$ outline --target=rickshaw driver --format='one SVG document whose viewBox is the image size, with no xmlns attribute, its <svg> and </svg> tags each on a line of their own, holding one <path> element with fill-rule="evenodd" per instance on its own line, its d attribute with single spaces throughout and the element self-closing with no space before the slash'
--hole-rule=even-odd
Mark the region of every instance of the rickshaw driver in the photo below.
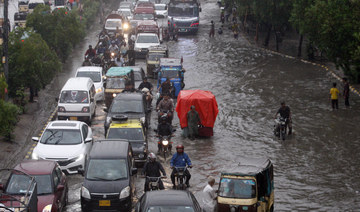
<svg viewBox="0 0 360 212">
<path fill-rule="evenodd" d="M 190 167 L 188 168 L 192 168 L 192 164 L 190 159 L 188 155 L 184 152 L 184 146 L 182 145 L 177 145 L 176 147 L 176 151 L 177 151 L 172 157 L 170 163 L 171 169 L 173 169 L 172 173 L 171 174 L 171 180 L 173 184 L 173 188 L 175 189 L 176 188 L 175 183 L 175 175 L 177 172 L 177 170 L 173 167 L 184 167 L 187 165 Z M 186 180 L 185 185 L 186 183 L 187 187 L 190 187 L 189 182 L 191 175 L 187 169 L 184 173 L 185 177 L 186 175 Z"/>
</svg>

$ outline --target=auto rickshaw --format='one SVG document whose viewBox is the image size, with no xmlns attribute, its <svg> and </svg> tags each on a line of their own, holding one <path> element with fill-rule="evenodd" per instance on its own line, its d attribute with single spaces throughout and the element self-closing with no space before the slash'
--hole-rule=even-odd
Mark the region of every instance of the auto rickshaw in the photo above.
<svg viewBox="0 0 360 212">
<path fill-rule="evenodd" d="M 129 67 L 111 67 L 107 72 L 105 76 L 106 76 L 106 81 L 104 82 L 105 94 L 105 104 L 107 108 L 109 108 L 111 104 L 114 97 L 125 89 L 125 84 L 128 82 L 132 83 L 133 86 L 135 86 L 135 83 L 133 69 Z"/>
<path fill-rule="evenodd" d="M 230 168 L 228 172 L 226 171 L 221 173 L 217 201 L 219 212 L 238 212 L 242 211 L 257 212 L 264 212 L 262 211 L 270 212 L 274 211 L 274 184 L 273 165 L 269 159 L 265 158 L 241 158 L 239 163 L 235 166 Z"/>
<path fill-rule="evenodd" d="M 28 3 L 29 5 L 29 0 L 22 0 L 18 1 L 18 8 L 19 12 L 27 12 L 29 11 L 29 7 Z"/>
<path fill-rule="evenodd" d="M 185 87 L 184 80 L 184 76 L 185 70 L 183 69 L 181 59 L 173 58 L 160 58 L 160 70 L 158 74 L 158 78 L 157 87 L 158 89 L 162 83 L 166 81 L 167 78 L 169 78 L 173 85 L 175 89 L 173 95 L 172 93 L 172 98 L 177 98 L 178 95 L 181 90 Z"/>
<path fill-rule="evenodd" d="M 161 45 L 161 46 L 150 47 L 146 57 L 147 76 L 147 77 L 156 78 L 157 74 L 157 73 L 155 70 L 156 66 L 159 66 L 160 64 L 160 58 L 167 58 L 168 56 L 168 47 L 166 46 Z"/>
<path fill-rule="evenodd" d="M 14 14 L 14 18 L 15 26 L 18 26 L 24 28 L 26 27 L 26 18 L 28 13 L 26 12 L 17 12 Z"/>
</svg>

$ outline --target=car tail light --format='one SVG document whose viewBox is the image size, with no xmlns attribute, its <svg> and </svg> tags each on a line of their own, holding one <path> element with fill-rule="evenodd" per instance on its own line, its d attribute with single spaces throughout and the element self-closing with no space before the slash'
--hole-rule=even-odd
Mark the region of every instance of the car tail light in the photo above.
<svg viewBox="0 0 360 212">
<path fill-rule="evenodd" d="M 89 112 L 89 107 L 83 107 L 82 110 L 82 112 Z"/>
<path fill-rule="evenodd" d="M 58 112 L 65 112 L 65 108 L 60 106 L 59 108 L 58 106 Z"/>
<path fill-rule="evenodd" d="M 196 23 L 192 23 L 190 27 L 194 27 L 199 25 L 199 23 L 197 21 Z"/>
</svg>

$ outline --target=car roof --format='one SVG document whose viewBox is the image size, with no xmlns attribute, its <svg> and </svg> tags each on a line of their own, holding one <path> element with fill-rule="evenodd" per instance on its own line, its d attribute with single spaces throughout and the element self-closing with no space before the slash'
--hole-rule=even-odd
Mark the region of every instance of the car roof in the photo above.
<svg viewBox="0 0 360 212">
<path fill-rule="evenodd" d="M 47 129 L 80 129 L 81 123 L 80 121 L 76 121 L 62 120 L 56 120 L 51 122 L 47 125 Z"/>
<path fill-rule="evenodd" d="M 121 93 L 117 94 L 115 98 L 113 99 L 116 100 L 143 100 L 143 94 L 141 93 L 130 93 L 126 92 L 128 93 Z"/>
<path fill-rule="evenodd" d="M 226 167 L 227 170 L 222 171 L 220 175 L 229 175 L 248 176 L 254 176 L 262 172 L 267 169 L 272 165 L 271 161 L 267 158 L 256 158 L 244 157 L 240 157 L 236 160 L 240 162 L 232 164 L 232 167 Z"/>
<path fill-rule="evenodd" d="M 112 121 L 111 126 L 110 124 L 110 128 L 142 128 L 142 125 L 139 119 L 129 119 L 126 121 Z"/>
<path fill-rule="evenodd" d="M 101 67 L 93 66 L 82 66 L 84 67 L 79 67 L 77 70 L 77 72 L 102 72 L 102 68 Z"/>
<path fill-rule="evenodd" d="M 110 159 L 123 158 L 127 158 L 128 154 L 128 149 L 129 145 L 128 140 L 122 139 L 107 139 L 103 140 L 95 141 L 90 152 L 90 158 L 98 158 L 105 159 L 103 158 Z"/>
<path fill-rule="evenodd" d="M 160 190 L 156 191 L 152 191 L 146 192 L 146 200 L 147 206 L 154 206 L 159 205 L 157 206 L 169 205 L 188 206 L 192 206 L 193 202 L 190 195 L 190 192 L 186 191 L 174 190 Z"/>
<path fill-rule="evenodd" d="M 91 82 L 93 85 L 93 81 L 88 77 L 72 77 L 71 79 L 70 77 L 63 87 L 62 91 L 63 90 L 87 90 Z"/>
<path fill-rule="evenodd" d="M 51 174 L 53 170 L 56 166 L 58 164 L 54 161 L 46 160 L 25 160 L 18 165 L 13 169 L 21 171 L 29 175 L 40 175 Z"/>
</svg>

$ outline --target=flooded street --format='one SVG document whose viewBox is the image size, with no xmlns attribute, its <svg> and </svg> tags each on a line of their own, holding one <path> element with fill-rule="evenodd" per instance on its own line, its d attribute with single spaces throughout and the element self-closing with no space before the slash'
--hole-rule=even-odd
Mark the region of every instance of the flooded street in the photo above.
<svg viewBox="0 0 360 212">
<path fill-rule="evenodd" d="M 209 139 L 199 139 L 192 141 L 181 137 L 181 131 L 177 116 L 173 123 L 177 130 L 173 139 L 174 145 L 183 144 L 194 165 L 190 172 L 192 176 L 189 190 L 198 195 L 205 185 L 208 176 L 213 176 L 219 181 L 220 173 L 237 162 L 238 157 L 268 157 L 274 163 L 275 185 L 275 211 L 349 211 L 360 208 L 360 160 L 359 156 L 360 148 L 360 98 L 352 93 L 350 97 L 351 108 L 345 109 L 343 99 L 339 101 L 339 110 L 332 112 L 328 93 L 334 80 L 330 73 L 319 67 L 296 60 L 276 55 L 253 46 L 241 35 L 237 41 L 233 38 L 230 30 L 225 29 L 223 35 L 209 39 L 210 21 L 215 20 L 216 30 L 219 26 L 219 10 L 215 1 L 203 3 L 198 35 L 180 37 L 178 42 L 167 42 L 171 57 L 183 57 L 185 70 L 185 89 L 199 89 L 211 91 L 216 97 L 219 108 L 219 114 L 215 123 L 214 136 Z M 55 98 L 68 78 L 74 75 L 77 67 L 81 66 L 83 55 L 89 44 L 96 45 L 97 35 L 101 29 L 97 20 L 85 42 L 77 48 L 64 67 L 64 72 L 59 73 L 56 81 L 45 95 L 43 116 L 45 120 L 55 107 Z M 283 141 L 278 140 L 273 134 L 274 116 L 282 101 L 286 101 L 292 111 L 294 135 Z M 80 189 L 83 178 L 79 175 L 72 175 L 70 179 L 69 204 L 67 211 L 80 211 Z M 101 110 L 105 106 L 99 102 L 92 128 L 95 140 L 104 138 L 103 125 L 106 113 Z M 157 152 L 157 142 L 154 131 L 157 125 L 156 115 L 153 110 L 148 138 L 150 152 Z M 136 187 L 136 196 L 141 197 L 144 180 L 138 177 Z M 169 177 L 171 172 L 169 159 L 165 161 L 159 157 Z M 170 178 L 164 180 L 166 189 L 171 187 Z M 137 65 L 145 66 L 144 61 L 136 61 Z M 155 87 L 155 81 L 151 81 Z"/>
</svg>

